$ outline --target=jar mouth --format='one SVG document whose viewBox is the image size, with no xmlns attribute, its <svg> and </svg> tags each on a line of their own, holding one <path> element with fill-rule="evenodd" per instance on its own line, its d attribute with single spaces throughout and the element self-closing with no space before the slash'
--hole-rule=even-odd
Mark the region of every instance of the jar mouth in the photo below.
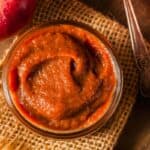
<svg viewBox="0 0 150 150">
<path fill-rule="evenodd" d="M 111 48 L 107 42 L 108 41 L 104 39 L 102 35 L 101 35 L 96 31 L 87 25 L 80 23 L 68 21 L 58 21 L 50 23 L 34 27 L 24 33 L 20 35 L 18 39 L 10 50 L 10 51 L 5 61 L 2 74 L 2 82 L 4 94 L 6 98 L 6 101 L 11 110 L 21 123 L 31 130 L 38 134 L 51 138 L 62 139 L 67 139 L 80 137 L 94 132 L 100 129 L 110 118 L 113 114 L 117 107 L 119 103 L 120 99 L 122 95 L 123 83 L 123 75 L 120 67 L 116 59 L 111 50 Z M 63 24 L 72 25 L 88 31 L 98 38 L 100 42 L 104 45 L 106 49 L 105 49 L 108 53 L 111 59 L 111 61 L 115 75 L 117 81 L 116 84 L 115 90 L 111 103 L 101 118 L 95 121 L 95 122 L 84 128 L 62 131 L 58 130 L 53 130 L 45 128 L 41 126 L 41 127 L 24 116 L 18 109 L 10 94 L 8 84 L 8 74 L 9 66 L 8 62 L 11 55 L 16 46 L 24 37 L 32 32 L 42 28 L 50 26 L 59 25 L 59 24 Z"/>
</svg>

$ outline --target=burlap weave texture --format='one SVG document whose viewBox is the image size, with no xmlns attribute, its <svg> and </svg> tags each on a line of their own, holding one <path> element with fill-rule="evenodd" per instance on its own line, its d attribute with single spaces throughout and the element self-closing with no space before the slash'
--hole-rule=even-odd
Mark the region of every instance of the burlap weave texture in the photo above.
<svg viewBox="0 0 150 150">
<path fill-rule="evenodd" d="M 124 27 L 104 16 L 100 13 L 87 6 L 83 3 L 77 0 L 39 0 L 37 9 L 34 17 L 32 21 L 33 25 L 54 20 L 72 20 L 84 23 L 89 25 L 94 28 L 105 36 L 112 45 L 114 54 L 116 55 L 120 63 L 123 70 L 124 76 L 124 84 L 123 95 L 120 103 L 115 113 L 110 121 L 98 132 L 94 134 L 83 137 L 79 139 L 75 139 L 67 141 L 60 141 L 47 139 L 36 134 L 31 132 L 18 122 L 9 109 L 5 101 L 2 90 L 0 92 L 0 149 L 5 149 L 3 148 L 14 150 L 28 150 L 26 149 L 33 150 L 112 150 L 126 122 L 136 98 L 137 88 L 137 83 L 138 77 L 134 62 L 129 38 L 128 31 Z"/>
</svg>

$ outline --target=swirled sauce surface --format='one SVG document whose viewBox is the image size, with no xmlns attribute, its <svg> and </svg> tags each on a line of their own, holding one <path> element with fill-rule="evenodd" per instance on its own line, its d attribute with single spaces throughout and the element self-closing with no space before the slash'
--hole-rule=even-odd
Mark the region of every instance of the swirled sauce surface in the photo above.
<svg viewBox="0 0 150 150">
<path fill-rule="evenodd" d="M 8 79 L 8 83 L 10 94 L 18 109 L 27 118 L 49 129 L 66 130 L 77 129 L 81 127 L 85 127 L 95 122 L 101 118 L 108 109 L 112 101 L 116 85 L 116 77 L 111 57 L 104 44 L 93 34 L 81 28 L 70 25 L 61 24 L 47 27 L 36 30 L 29 33 L 19 42 L 11 54 L 9 68 Z"/>
</svg>

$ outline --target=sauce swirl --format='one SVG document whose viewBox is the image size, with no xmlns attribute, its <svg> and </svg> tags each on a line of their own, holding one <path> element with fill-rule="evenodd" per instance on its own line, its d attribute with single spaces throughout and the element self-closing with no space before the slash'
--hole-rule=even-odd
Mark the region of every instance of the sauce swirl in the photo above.
<svg viewBox="0 0 150 150">
<path fill-rule="evenodd" d="M 29 118 L 47 128 L 59 130 L 70 130 L 85 127 L 100 119 L 108 109 L 112 101 L 116 85 L 116 77 L 111 57 L 104 44 L 93 34 L 88 31 L 76 26 L 64 24 L 60 24 L 42 28 L 32 32 L 25 36 L 17 45 L 12 53 L 10 60 L 8 76 L 8 85 L 11 96 L 17 105 L 19 111 L 26 113 Z"/>
</svg>

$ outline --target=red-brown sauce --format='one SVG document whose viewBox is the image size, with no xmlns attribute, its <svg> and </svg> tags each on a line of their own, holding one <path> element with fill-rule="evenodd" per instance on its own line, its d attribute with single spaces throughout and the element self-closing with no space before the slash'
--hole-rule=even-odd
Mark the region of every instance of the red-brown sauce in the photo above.
<svg viewBox="0 0 150 150">
<path fill-rule="evenodd" d="M 55 25 L 53 26 L 47 27 L 36 30 L 29 33 L 19 42 L 13 51 L 10 60 L 8 76 L 8 85 L 11 96 L 16 105 L 18 110 L 27 118 L 36 123 L 50 129 L 65 130 L 77 129 L 81 127 L 85 127 L 101 118 L 108 109 L 112 101 L 116 85 L 116 77 L 111 57 L 103 43 L 93 34 L 81 28 L 70 25 Z"/>
</svg>

